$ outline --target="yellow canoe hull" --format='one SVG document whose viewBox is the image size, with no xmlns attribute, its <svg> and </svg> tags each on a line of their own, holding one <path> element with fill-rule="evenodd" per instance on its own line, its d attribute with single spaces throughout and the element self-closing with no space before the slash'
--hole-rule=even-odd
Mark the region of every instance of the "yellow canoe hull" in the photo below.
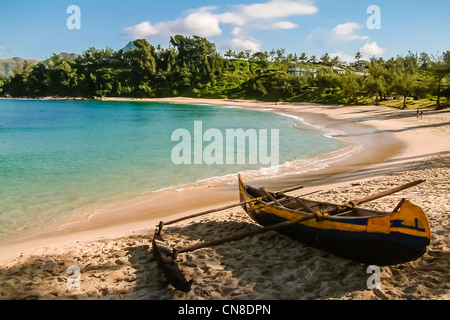
<svg viewBox="0 0 450 320">
<path fill-rule="evenodd" d="M 362 209 L 356 209 L 353 215 L 342 215 L 336 216 L 330 215 L 323 219 L 313 219 L 279 230 L 290 237 L 331 253 L 353 260 L 365 263 L 380 265 L 392 265 L 417 259 L 424 254 L 430 241 L 431 234 L 429 222 L 427 217 L 421 208 L 406 200 L 397 212 L 393 213 L 374 211 Z M 268 226 L 300 217 L 302 213 L 298 211 L 273 205 L 268 206 L 261 202 L 252 202 L 242 207 L 254 221 L 263 226 Z M 246 185 L 239 176 L 239 190 L 241 202 L 252 200 L 256 198 L 249 190 L 255 189 Z M 301 199 L 314 208 L 328 208 L 339 205 L 328 203 Z"/>
</svg>

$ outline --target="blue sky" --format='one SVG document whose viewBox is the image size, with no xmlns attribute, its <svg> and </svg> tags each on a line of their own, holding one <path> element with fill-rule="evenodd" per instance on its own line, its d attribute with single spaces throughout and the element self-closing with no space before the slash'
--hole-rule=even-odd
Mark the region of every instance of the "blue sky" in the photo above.
<svg viewBox="0 0 450 320">
<path fill-rule="evenodd" d="M 80 53 L 92 46 L 98 48 L 111 47 L 117 51 L 136 38 L 147 38 L 151 44 L 167 47 L 170 34 L 180 34 L 205 36 L 216 44 L 221 53 L 227 49 L 240 50 L 250 49 L 254 51 L 285 48 L 287 53 L 302 53 L 320 56 L 326 52 L 350 61 L 358 50 L 367 58 L 374 55 L 387 58 L 407 54 L 409 50 L 419 53 L 424 51 L 433 54 L 449 50 L 450 38 L 450 1 L 446 0 L 237 0 L 220 1 L 216 0 L 41 0 L 16 0 L 0 2 L 0 58 L 20 57 L 24 58 L 45 59 L 53 53 L 68 52 Z M 81 11 L 81 30 L 68 30 L 66 22 L 70 15 L 66 11 L 70 5 L 77 5 Z M 371 4 L 380 7 L 380 29 L 370 29 L 366 26 L 369 15 L 366 10 Z"/>
</svg>

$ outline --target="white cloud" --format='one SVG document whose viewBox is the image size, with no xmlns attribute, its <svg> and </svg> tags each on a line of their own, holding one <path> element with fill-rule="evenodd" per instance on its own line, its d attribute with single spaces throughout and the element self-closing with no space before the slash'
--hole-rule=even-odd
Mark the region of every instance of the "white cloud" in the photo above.
<svg viewBox="0 0 450 320">
<path fill-rule="evenodd" d="M 356 60 L 355 56 L 348 55 L 341 51 L 342 52 L 335 52 L 330 54 L 331 57 L 339 57 L 340 60 L 344 62 L 351 63 L 355 62 Z"/>
<path fill-rule="evenodd" d="M 278 22 L 271 23 L 265 28 L 268 29 L 292 29 L 297 27 L 299 26 L 289 21 L 280 21 Z"/>
<path fill-rule="evenodd" d="M 313 41 L 319 44 L 330 44 L 338 41 L 347 42 L 355 40 L 367 40 L 370 38 L 367 36 L 361 36 L 356 34 L 356 31 L 364 27 L 358 23 L 352 22 L 342 24 L 338 25 L 331 30 L 327 29 L 319 28 L 313 30 L 307 38 L 306 41 Z"/>
<path fill-rule="evenodd" d="M 384 54 L 385 50 L 385 49 L 379 46 L 378 46 L 377 42 L 368 42 L 363 46 L 361 47 L 360 51 L 364 59 L 369 59 L 374 56 L 380 56 Z"/>
<path fill-rule="evenodd" d="M 242 32 L 242 28 L 238 27 L 235 27 L 232 31 L 232 35 L 237 36 Z"/>
<path fill-rule="evenodd" d="M 240 7 L 240 13 L 244 15 L 249 19 L 262 19 L 281 18 L 296 15 L 310 15 L 316 13 L 319 9 L 313 5 L 308 1 L 277 0 L 272 0 L 266 3 L 259 3 Z"/>
<path fill-rule="evenodd" d="M 152 36 L 168 36 L 176 34 L 189 35 L 195 35 L 207 37 L 210 37 L 222 34 L 222 31 L 219 25 L 219 20 L 216 15 L 215 15 L 208 11 L 212 9 L 212 7 L 204 7 L 190 13 L 186 18 L 170 21 L 157 23 L 153 26 L 147 21 L 134 26 L 128 27 L 124 29 L 124 33 L 135 39 L 138 38 L 148 38 Z"/>
<path fill-rule="evenodd" d="M 238 13 L 230 12 L 226 12 L 224 13 L 216 15 L 221 23 L 234 24 L 240 26 L 244 26 L 248 21 L 247 17 Z"/>
<path fill-rule="evenodd" d="M 189 33 L 198 35 L 202 35 L 208 37 L 222 34 L 222 30 L 220 29 L 219 22 L 218 18 L 214 15 L 207 11 L 200 11 L 189 15 L 186 19 L 182 20 L 183 22 L 181 26 L 181 30 L 187 29 Z"/>
<path fill-rule="evenodd" d="M 147 21 L 146 21 L 132 27 L 128 27 L 124 29 L 124 33 L 131 36 L 133 39 L 142 38 L 147 38 L 153 35 L 155 35 L 159 33 L 159 31 Z"/>
<path fill-rule="evenodd" d="M 359 36 L 355 34 L 355 31 L 362 28 L 362 25 L 359 24 L 354 22 L 348 22 L 350 23 L 341 24 L 332 29 L 332 34 L 335 40 L 347 41 L 358 40 L 366 40 L 370 38 L 367 36 Z"/>
<path fill-rule="evenodd" d="M 247 29 L 291 29 L 299 26 L 292 22 L 280 20 L 283 18 L 300 15 L 310 15 L 315 13 L 319 10 L 309 0 L 270 0 L 263 3 L 258 3 L 247 5 L 235 5 L 225 12 L 218 13 L 219 8 L 210 6 L 190 10 L 185 18 L 162 22 L 153 25 L 148 21 L 142 22 L 134 26 L 131 26 L 124 29 L 124 34 L 135 39 L 139 38 L 162 37 L 176 34 L 191 35 L 210 37 L 221 35 L 222 31 L 220 24 L 231 24 L 236 26 L 233 31 L 235 35 L 240 34 L 243 27 Z M 243 39 L 241 38 L 235 40 L 238 41 Z"/>
<path fill-rule="evenodd" d="M 244 26 L 251 23 L 251 27 L 261 29 L 289 29 L 297 27 L 297 25 L 288 21 L 278 21 L 278 19 L 292 16 L 303 15 L 310 15 L 318 12 L 318 8 L 313 5 L 308 1 L 300 0 L 271 0 L 265 3 L 259 3 L 248 5 L 241 5 L 235 6 L 236 10 L 218 14 L 217 16 L 221 23 L 234 24 L 238 26 Z"/>
<path fill-rule="evenodd" d="M 262 42 L 259 41 L 255 39 L 251 38 L 236 37 L 236 38 L 226 40 L 219 44 L 219 49 L 224 51 L 230 49 L 234 51 L 241 51 L 250 50 L 253 52 L 257 52 L 261 50 Z"/>
</svg>

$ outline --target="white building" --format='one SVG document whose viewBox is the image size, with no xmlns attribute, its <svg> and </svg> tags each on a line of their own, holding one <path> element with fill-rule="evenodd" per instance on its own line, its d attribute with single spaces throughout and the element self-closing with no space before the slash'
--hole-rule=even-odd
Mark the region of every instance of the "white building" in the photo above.
<svg viewBox="0 0 450 320">
<path fill-rule="evenodd" d="M 345 74 L 346 74 L 346 70 L 335 66 L 334 65 L 331 69 L 335 72 L 342 75 Z"/>
<path fill-rule="evenodd" d="M 299 66 L 293 66 L 289 68 L 289 72 L 291 75 L 303 77 L 308 76 L 314 77 L 314 79 L 317 75 L 318 68 L 313 67 Z M 347 71 L 345 69 L 335 66 L 334 66 L 330 68 L 336 73 L 341 75 L 346 74 Z M 323 68 L 329 68 L 327 67 L 320 67 Z"/>
<path fill-rule="evenodd" d="M 307 67 L 301 66 L 293 66 L 289 68 L 289 72 L 291 75 L 304 77 L 305 76 L 309 76 L 316 77 L 317 75 L 317 68 Z"/>
</svg>

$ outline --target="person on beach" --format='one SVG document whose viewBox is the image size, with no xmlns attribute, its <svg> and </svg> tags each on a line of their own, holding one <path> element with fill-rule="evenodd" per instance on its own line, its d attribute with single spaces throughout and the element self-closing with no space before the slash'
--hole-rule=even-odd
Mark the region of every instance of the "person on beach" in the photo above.
<svg viewBox="0 0 450 320">
<path fill-rule="evenodd" d="M 417 118 L 423 119 L 423 111 L 419 109 L 417 109 Z"/>
</svg>

